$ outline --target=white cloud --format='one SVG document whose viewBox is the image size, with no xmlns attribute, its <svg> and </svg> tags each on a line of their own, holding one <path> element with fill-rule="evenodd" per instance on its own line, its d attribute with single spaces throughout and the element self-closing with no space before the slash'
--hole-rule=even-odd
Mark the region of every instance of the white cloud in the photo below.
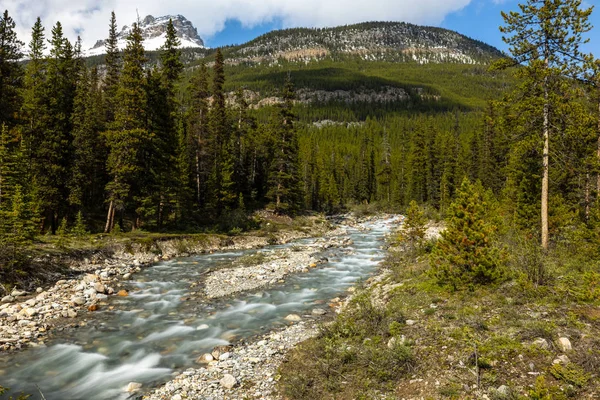
<svg viewBox="0 0 600 400">
<path fill-rule="evenodd" d="M 276 18 L 281 20 L 286 27 L 306 26 L 311 27 L 333 26 L 367 21 L 382 20 L 406 21 L 419 24 L 438 25 L 448 13 L 457 11 L 468 5 L 473 0 L 176 0 L 172 1 L 154 0 L 0 0 L 0 9 L 9 9 L 9 14 L 15 19 L 20 39 L 26 42 L 30 39 L 30 31 L 37 16 L 41 17 L 48 37 L 52 26 L 58 21 L 62 23 L 66 35 L 73 40 L 80 32 L 86 48 L 94 44 L 95 40 L 107 37 L 110 12 L 115 11 L 119 27 L 130 23 L 136 20 L 137 10 L 141 18 L 149 14 L 156 16 L 171 14 L 182 14 L 194 23 L 202 37 L 207 38 L 222 30 L 227 19 L 237 19 L 246 27 L 270 21 Z"/>
</svg>

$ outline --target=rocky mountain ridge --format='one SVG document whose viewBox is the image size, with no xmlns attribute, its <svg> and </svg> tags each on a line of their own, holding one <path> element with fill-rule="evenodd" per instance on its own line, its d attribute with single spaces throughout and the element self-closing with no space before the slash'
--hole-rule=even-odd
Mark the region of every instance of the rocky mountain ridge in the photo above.
<svg viewBox="0 0 600 400">
<path fill-rule="evenodd" d="M 274 31 L 261 36 L 245 44 L 232 48 L 227 55 L 230 63 L 253 63 L 270 62 L 281 60 L 307 62 L 324 59 L 341 60 L 350 56 L 358 57 L 367 61 L 416 62 L 421 64 L 440 63 L 485 64 L 503 56 L 502 52 L 490 45 L 443 28 L 420 26 L 402 22 L 368 22 L 359 24 L 329 28 L 297 28 Z"/>
<path fill-rule="evenodd" d="M 204 42 L 198 33 L 192 22 L 182 15 L 169 15 L 157 17 L 149 15 L 139 21 L 144 41 L 144 46 L 147 51 L 152 51 L 157 50 L 164 44 L 166 36 L 166 31 L 169 20 L 171 19 L 181 42 L 181 48 L 204 48 Z M 105 53 L 106 38 L 102 40 L 98 40 L 94 46 L 85 53 L 89 56 L 97 55 Z M 126 45 L 126 39 L 133 26 L 125 25 L 118 34 L 118 47 L 123 50 Z"/>
</svg>

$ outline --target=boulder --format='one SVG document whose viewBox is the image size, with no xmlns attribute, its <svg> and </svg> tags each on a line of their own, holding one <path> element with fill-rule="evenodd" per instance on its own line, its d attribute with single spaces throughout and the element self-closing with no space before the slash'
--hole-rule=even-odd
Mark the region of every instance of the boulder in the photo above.
<svg viewBox="0 0 600 400">
<path fill-rule="evenodd" d="M 292 322 L 296 322 L 301 321 L 302 318 L 299 315 L 295 314 L 290 314 L 285 317 L 285 320 Z"/>
<path fill-rule="evenodd" d="M 102 283 L 98 282 L 94 284 L 94 290 L 98 293 L 104 293 L 105 291 L 105 287 Z"/>
<path fill-rule="evenodd" d="M 570 341 L 569 339 L 565 337 L 562 337 L 558 339 L 558 347 L 564 352 L 566 352 L 572 350 L 572 346 Z"/>
<path fill-rule="evenodd" d="M 77 296 L 77 297 L 72 298 L 72 300 L 71 300 L 74 305 L 78 305 L 80 306 L 85 304 L 86 302 L 85 298 Z"/>
<path fill-rule="evenodd" d="M 234 376 L 229 374 L 225 374 L 223 378 L 220 381 L 221 386 L 227 389 L 231 389 L 237 384 L 237 380 Z"/>
<path fill-rule="evenodd" d="M 559 355 L 554 361 L 553 359 L 553 364 L 561 364 L 565 365 L 570 363 L 570 362 L 569 358 L 565 355 Z"/>
<path fill-rule="evenodd" d="M 142 384 L 137 382 L 130 382 L 124 390 L 125 392 L 132 393 L 138 391 L 142 388 Z"/>
<path fill-rule="evenodd" d="M 121 297 L 125 297 L 129 295 L 128 294 L 127 290 L 123 289 L 118 291 L 117 296 Z"/>
<path fill-rule="evenodd" d="M 548 349 L 549 347 L 548 341 L 546 339 L 542 338 L 538 338 L 534 340 L 533 345 L 542 349 Z"/>
<path fill-rule="evenodd" d="M 30 317 L 34 316 L 38 314 L 38 311 L 36 309 L 32 308 L 26 308 L 24 311 L 26 315 Z"/>
<path fill-rule="evenodd" d="M 207 353 L 202 355 L 196 359 L 196 363 L 203 364 L 207 364 L 213 361 L 214 361 L 214 359 L 213 355 Z"/>
</svg>

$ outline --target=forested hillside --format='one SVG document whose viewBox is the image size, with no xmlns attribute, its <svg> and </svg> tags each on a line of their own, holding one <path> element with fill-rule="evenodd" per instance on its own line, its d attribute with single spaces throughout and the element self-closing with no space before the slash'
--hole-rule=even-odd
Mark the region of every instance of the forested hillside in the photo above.
<svg viewBox="0 0 600 400">
<path fill-rule="evenodd" d="M 464 177 L 480 181 L 502 200 L 520 227 L 537 229 L 539 216 L 542 164 L 539 125 L 546 109 L 548 122 L 558 133 L 550 136 L 553 162 L 550 167 L 550 229 L 556 233 L 573 228 L 572 221 L 588 224 L 594 220 L 597 191 L 597 141 L 594 71 L 591 59 L 577 65 L 576 82 L 560 72 L 551 76 L 551 92 L 539 93 L 539 76 L 514 64 L 503 69 L 499 50 L 449 31 L 392 23 L 370 23 L 324 30 L 285 30 L 266 35 L 244 45 L 211 52 L 200 61 L 183 58 L 174 26 L 170 24 L 162 51 L 152 53 L 153 63 L 143 48 L 140 27 L 131 29 L 124 52 L 118 51 L 116 16 L 110 22 L 105 56 L 83 59 L 80 42 L 69 43 L 59 22 L 48 33 L 38 19 L 29 45 L 18 42 L 10 14 L 2 16 L 2 118 L 0 188 L 4 246 L 20 247 L 41 234 L 74 231 L 101 232 L 143 230 L 194 231 L 215 228 L 226 231 L 246 229 L 248 212 L 265 207 L 280 213 L 296 214 L 307 210 L 338 212 L 353 204 L 375 204 L 383 209 L 401 210 L 413 199 L 443 215 Z M 287 51 L 312 48 L 320 43 L 343 56 L 302 59 L 280 57 L 252 62 L 239 62 L 240 54 L 265 55 L 275 47 Z M 396 54 L 418 47 L 427 55 L 435 48 L 458 52 L 470 59 L 402 60 L 366 56 L 383 50 Z M 354 55 L 347 34 L 364 50 Z"/>
</svg>

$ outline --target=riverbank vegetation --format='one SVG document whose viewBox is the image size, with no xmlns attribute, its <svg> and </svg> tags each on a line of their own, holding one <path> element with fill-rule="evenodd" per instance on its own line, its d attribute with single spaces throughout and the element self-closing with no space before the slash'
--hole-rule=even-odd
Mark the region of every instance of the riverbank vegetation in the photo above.
<svg viewBox="0 0 600 400">
<path fill-rule="evenodd" d="M 325 325 L 319 336 L 299 346 L 282 366 L 279 384 L 282 395 L 294 399 L 316 398 L 344 399 L 357 398 L 542 399 L 597 398 L 600 392 L 598 369 L 600 365 L 598 311 L 600 306 L 598 240 L 598 137 L 597 88 L 598 62 L 580 50 L 591 27 L 587 20 L 592 10 L 581 8 L 582 1 L 530 1 L 520 7 L 520 11 L 503 15 L 506 25 L 501 28 L 513 57 L 495 64 L 498 69 L 516 65 L 517 85 L 500 100 L 492 103 L 483 119 L 484 133 L 483 160 L 494 160 L 480 176 L 471 169 L 462 173 L 462 183 L 452 174 L 450 196 L 444 196 L 446 179 L 432 189 L 424 180 L 420 204 L 436 204 L 445 221 L 445 230 L 434 240 L 422 239 L 422 211 L 412 203 L 398 238 L 392 236 L 383 278 L 370 281 L 331 325 Z M 394 356 L 397 363 L 411 360 L 403 370 L 383 369 L 394 376 L 366 374 L 372 364 L 360 362 L 374 342 L 381 355 L 390 353 L 399 342 L 405 347 L 401 355 Z M 454 172 L 463 160 L 459 153 L 452 153 L 459 158 L 450 162 Z M 348 329 L 344 322 L 350 319 L 364 330 Z M 431 169 L 432 175 L 444 170 L 444 162 Z M 382 326 L 374 325 L 372 316 L 381 316 Z M 467 160 L 475 160 L 478 153 L 468 152 Z"/>
</svg>

